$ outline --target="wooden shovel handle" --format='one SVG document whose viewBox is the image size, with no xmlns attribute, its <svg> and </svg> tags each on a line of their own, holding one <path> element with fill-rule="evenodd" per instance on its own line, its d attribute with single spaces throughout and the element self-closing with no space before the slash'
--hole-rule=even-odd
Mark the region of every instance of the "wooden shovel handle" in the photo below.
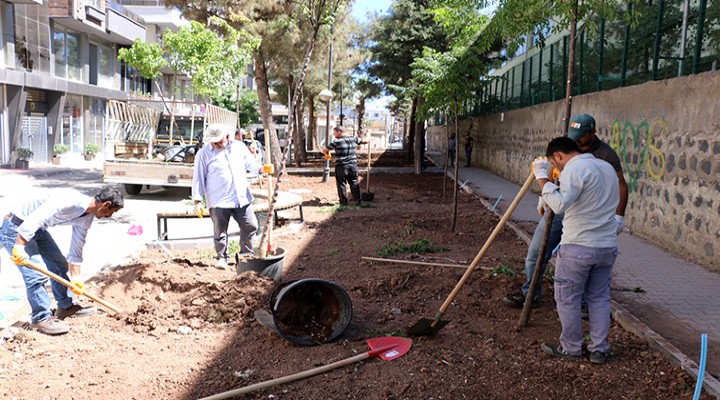
<svg viewBox="0 0 720 400">
<path fill-rule="evenodd" d="M 199 400 L 216 400 L 225 399 L 278 385 L 302 379 L 319 374 L 347 365 L 366 359 L 370 357 L 370 352 L 365 352 L 352 357 L 348 358 L 326 365 L 291 375 L 270 380 L 244 387 L 202 398 Z"/>
<path fill-rule="evenodd" d="M 30 262 L 26 262 L 23 266 L 30 268 L 45 275 L 62 284 L 70 289 L 78 289 L 75 285 L 56 274 L 46 269 L 34 264 Z M 96 296 L 90 293 L 86 292 L 82 292 L 82 295 L 84 295 L 96 302 L 115 313 L 121 312 L 121 309 L 115 306 L 108 302 L 103 300 Z"/>
<path fill-rule="evenodd" d="M 466 281 L 477 266 L 482 258 L 501 230 L 535 179 L 533 174 L 531 173 L 528 177 L 513 201 L 483 246 L 446 300 L 441 307 L 433 322 L 433 327 L 439 322 L 440 318 L 448 308 Z"/>
</svg>

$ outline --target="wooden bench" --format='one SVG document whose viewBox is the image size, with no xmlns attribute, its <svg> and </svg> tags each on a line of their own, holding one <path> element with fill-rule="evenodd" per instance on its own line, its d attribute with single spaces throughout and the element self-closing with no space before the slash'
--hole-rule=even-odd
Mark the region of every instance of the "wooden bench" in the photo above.
<svg viewBox="0 0 720 400">
<path fill-rule="evenodd" d="M 274 217 L 276 222 L 278 219 L 278 211 L 295 208 L 297 207 L 299 216 L 298 219 L 300 222 L 304 222 L 304 217 L 302 207 L 302 198 L 300 195 L 288 192 L 279 191 L 277 200 L 274 209 Z M 173 212 L 157 213 L 157 231 L 159 240 L 168 240 L 168 220 L 173 219 L 182 219 L 199 218 L 192 210 L 181 212 Z M 258 213 L 267 212 L 269 204 L 268 201 L 267 191 L 251 189 L 251 193 L 255 199 L 252 204 L 253 212 Z M 209 217 L 207 210 L 203 217 Z"/>
</svg>

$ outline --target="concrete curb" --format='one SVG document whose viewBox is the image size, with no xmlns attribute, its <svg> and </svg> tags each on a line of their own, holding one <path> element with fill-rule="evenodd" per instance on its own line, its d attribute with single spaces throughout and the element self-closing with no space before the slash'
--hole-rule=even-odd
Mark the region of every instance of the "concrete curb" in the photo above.
<svg viewBox="0 0 720 400">
<path fill-rule="evenodd" d="M 648 342 L 651 347 L 661 352 L 672 364 L 680 367 L 696 380 L 697 380 L 699 372 L 699 366 L 667 340 L 655 332 L 632 314 L 621 305 L 615 301 L 611 299 L 612 316 L 619 324 L 629 331 Z M 703 380 L 703 389 L 717 399 L 720 399 L 720 382 L 708 373 L 705 373 Z"/>
</svg>

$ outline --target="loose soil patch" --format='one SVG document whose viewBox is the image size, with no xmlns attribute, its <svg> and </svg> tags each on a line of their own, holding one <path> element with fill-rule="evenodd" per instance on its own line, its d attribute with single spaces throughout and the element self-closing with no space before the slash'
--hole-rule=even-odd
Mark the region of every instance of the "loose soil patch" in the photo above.
<svg viewBox="0 0 720 400">
<path fill-rule="evenodd" d="M 469 264 L 499 220 L 474 197 L 460 192 L 456 233 L 449 232 L 452 204 L 442 198 L 442 175 L 380 174 L 373 176 L 374 201 L 363 208 L 337 209 L 334 182 L 320 183 L 320 178 L 291 176 L 282 183 L 282 190 L 303 189 L 306 225 L 296 234 L 289 230 L 275 239 L 286 251 L 284 280 L 315 278 L 329 279 L 344 288 L 352 299 L 354 315 L 351 325 L 337 341 L 320 346 L 298 347 L 257 323 L 252 312 L 269 308 L 268 299 L 277 283 L 250 271 L 239 275 L 213 268 L 210 250 L 174 251 L 175 260 L 159 250 L 148 250 L 134 261 L 94 278 L 88 288 L 126 311 L 116 316 L 102 315 L 69 321 L 73 330 L 63 337 L 50 337 L 24 330 L 5 342 L 0 350 L 0 379 L 4 398 L 31 399 L 194 399 L 313 368 L 367 351 L 366 338 L 399 334 L 422 317 L 432 318 L 461 276 L 463 269 L 367 262 L 361 256 L 375 256 L 390 244 L 422 243 L 445 251 L 394 255 L 402 259 L 431 262 Z M 251 394 L 245 398 L 322 399 L 691 399 L 694 382 L 644 342 L 613 323 L 609 334 L 614 353 L 608 364 L 597 366 L 584 361 L 565 361 L 545 355 L 538 346 L 545 341 L 556 342 L 560 327 L 553 305 L 550 283 L 544 284 L 544 304 L 533 313 L 529 328 L 517 329 L 520 311 L 504 307 L 499 299 L 519 286 L 526 245 L 509 229 L 503 230 L 479 265 L 495 271 L 476 270 L 445 315 L 452 322 L 433 337 L 416 338 L 410 353 L 389 363 L 375 358 L 304 380 Z"/>
</svg>

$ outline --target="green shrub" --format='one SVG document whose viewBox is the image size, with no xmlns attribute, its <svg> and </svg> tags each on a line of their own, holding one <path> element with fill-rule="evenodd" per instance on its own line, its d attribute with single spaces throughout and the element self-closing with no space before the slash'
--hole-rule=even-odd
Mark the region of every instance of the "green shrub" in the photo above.
<svg viewBox="0 0 720 400">
<path fill-rule="evenodd" d="M 62 144 L 55 144 L 53 150 L 55 155 L 61 155 L 68 152 L 70 149 L 68 145 Z"/>
<path fill-rule="evenodd" d="M 31 149 L 27 148 L 18 148 L 15 150 L 19 160 L 30 160 L 34 157 L 34 153 Z"/>
<path fill-rule="evenodd" d="M 90 155 L 96 155 L 99 151 L 100 150 L 99 146 L 94 143 L 87 143 L 85 147 L 85 154 Z"/>
</svg>

